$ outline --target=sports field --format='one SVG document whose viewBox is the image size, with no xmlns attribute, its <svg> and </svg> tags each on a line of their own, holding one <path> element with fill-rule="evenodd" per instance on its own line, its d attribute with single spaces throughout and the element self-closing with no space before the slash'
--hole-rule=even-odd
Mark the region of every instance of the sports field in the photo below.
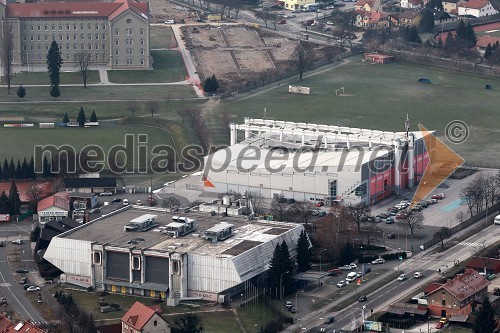
<svg viewBox="0 0 500 333">
<path fill-rule="evenodd" d="M 403 131 L 407 112 L 411 122 L 411 130 L 418 130 L 419 123 L 443 136 L 446 125 L 452 120 L 462 120 L 469 126 L 470 134 L 466 142 L 461 144 L 452 144 L 443 140 L 470 162 L 495 162 L 500 165 L 500 148 L 498 120 L 500 116 L 500 93 L 500 79 L 460 74 L 404 63 L 384 64 L 386 65 L 362 63 L 361 56 L 349 58 L 344 65 L 324 70 L 317 74 L 308 76 L 301 82 L 294 80 L 255 94 L 251 97 L 222 101 L 219 108 L 230 112 L 234 117 L 235 121 L 240 122 L 245 117 L 263 118 L 266 107 L 266 118 L 294 121 L 320 123 L 394 131 Z M 311 87 L 311 95 L 288 94 L 288 84 Z M 335 90 L 342 87 L 346 88 L 344 96 L 335 96 Z M 419 78 L 429 78 L 433 84 L 418 84 Z M 491 84 L 494 90 L 485 90 L 485 84 Z"/>
</svg>

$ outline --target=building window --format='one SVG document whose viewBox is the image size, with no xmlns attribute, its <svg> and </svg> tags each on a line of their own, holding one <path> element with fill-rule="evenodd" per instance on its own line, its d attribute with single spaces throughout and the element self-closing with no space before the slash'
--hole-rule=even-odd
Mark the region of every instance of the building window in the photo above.
<svg viewBox="0 0 500 333">
<path fill-rule="evenodd" d="M 34 50 L 34 46 L 32 44 L 30 47 L 31 52 L 32 51 Z"/>
<path fill-rule="evenodd" d="M 59 40 L 62 41 L 63 40 L 63 36 L 61 35 L 59 35 Z"/>
<path fill-rule="evenodd" d="M 85 46 L 83 42 L 81 45 L 81 50 L 84 50 L 85 48 Z"/>
<path fill-rule="evenodd" d="M 103 23 L 102 25 L 102 29 L 105 30 L 106 28 L 106 24 Z"/>
<path fill-rule="evenodd" d="M 93 257 L 93 263 L 96 265 L 101 265 L 102 261 L 102 253 L 98 251 L 95 251 Z"/>
<path fill-rule="evenodd" d="M 115 55 L 118 56 L 119 54 L 119 50 L 115 50 Z"/>
<path fill-rule="evenodd" d="M 75 43 L 73 47 L 75 51 L 76 49 L 77 51 L 77 44 Z"/>
<path fill-rule="evenodd" d="M 55 25 L 51 25 L 51 30 L 54 31 L 55 31 Z"/>
<path fill-rule="evenodd" d="M 70 55 L 68 54 L 66 54 L 66 59 L 69 60 L 70 60 Z"/>
<path fill-rule="evenodd" d="M 23 45 L 23 51 L 27 51 L 27 46 L 25 45 Z"/>
<path fill-rule="evenodd" d="M 127 19 L 126 22 L 128 24 L 129 24 L 133 21 L 131 19 Z"/>
<path fill-rule="evenodd" d="M 73 30 L 77 30 L 77 26 L 75 23 L 73 26 Z"/>
<path fill-rule="evenodd" d="M 41 36 L 39 34 L 37 37 L 38 42 L 39 41 L 41 40 Z"/>
<path fill-rule="evenodd" d="M 99 60 L 99 54 L 95 54 L 95 59 L 98 60 Z"/>
<path fill-rule="evenodd" d="M 70 44 L 66 44 L 66 50 L 70 50 Z"/>
<path fill-rule="evenodd" d="M 88 45 L 88 49 L 91 50 L 92 50 L 92 45 L 90 42 Z"/>
<path fill-rule="evenodd" d="M 30 27 L 30 31 L 34 31 L 34 27 L 32 24 Z"/>
<path fill-rule="evenodd" d="M 70 40 L 70 35 L 68 35 L 70 34 L 66 35 L 66 40 Z"/>
<path fill-rule="evenodd" d="M 104 42 L 102 45 L 102 49 L 105 50 L 106 50 L 106 45 Z"/>
<path fill-rule="evenodd" d="M 24 23 L 22 26 L 22 30 L 25 31 L 26 31 L 26 26 Z"/>
<path fill-rule="evenodd" d="M 141 66 L 142 65 L 144 65 L 144 61 L 142 58 L 140 61 Z"/>
<path fill-rule="evenodd" d="M 87 27 L 90 31 L 92 28 L 91 24 L 89 23 Z"/>
<path fill-rule="evenodd" d="M 144 55 L 144 49 L 140 49 L 140 54 L 143 55 Z"/>
<path fill-rule="evenodd" d="M 44 30 L 47 31 L 48 29 L 48 25 L 44 25 Z"/>
<path fill-rule="evenodd" d="M 133 34 L 133 29 L 131 28 L 127 28 L 126 30 L 125 28 L 126 36 L 132 36 Z"/>
<path fill-rule="evenodd" d="M 59 31 L 62 31 L 63 30 L 63 26 L 61 23 L 59 26 Z"/>
<path fill-rule="evenodd" d="M 144 40 L 142 39 L 140 39 L 140 45 L 144 45 Z"/>
<path fill-rule="evenodd" d="M 48 35 L 44 35 L 44 40 L 47 41 L 48 39 Z"/>
<path fill-rule="evenodd" d="M 66 30 L 70 31 L 68 30 L 70 30 L 70 26 L 68 23 L 66 26 Z"/>
<path fill-rule="evenodd" d="M 45 45 L 45 50 L 47 50 L 48 52 L 49 46 L 47 45 Z"/>
<path fill-rule="evenodd" d="M 447 300 L 443 299 L 441 301 L 441 306 L 445 306 L 446 305 L 446 301 Z"/>
<path fill-rule="evenodd" d="M 84 34 L 82 34 L 84 33 L 80 34 L 80 39 L 83 40 L 84 40 Z"/>
<path fill-rule="evenodd" d="M 99 24 L 96 23 L 95 26 L 95 30 L 99 30 Z"/>
<path fill-rule="evenodd" d="M 26 41 L 27 40 L 27 36 L 25 34 L 23 37 L 23 41 Z"/>
<path fill-rule="evenodd" d="M 102 39 L 105 40 L 106 40 L 106 34 L 103 33 L 102 35 Z"/>
<path fill-rule="evenodd" d="M 115 40 L 115 46 L 119 46 L 119 40 Z"/>
<path fill-rule="evenodd" d="M 142 27 L 140 30 L 140 35 L 143 36 L 144 34 L 144 30 Z"/>
<path fill-rule="evenodd" d="M 84 24 L 81 24 L 80 27 L 81 30 L 84 30 Z"/>
<path fill-rule="evenodd" d="M 98 40 L 99 40 L 99 35 L 97 32 L 95 35 L 95 39 Z"/>
<path fill-rule="evenodd" d="M 95 45 L 95 49 L 98 50 L 99 50 L 99 45 L 97 42 Z"/>
<path fill-rule="evenodd" d="M 88 39 L 91 40 L 92 39 L 92 35 L 90 32 L 88 35 Z"/>
<path fill-rule="evenodd" d="M 156 326 L 157 326 L 157 322 L 158 321 L 154 320 L 153 325 Z"/>
<path fill-rule="evenodd" d="M 119 36 L 119 31 L 117 28 L 115 31 L 115 36 Z"/>
<path fill-rule="evenodd" d="M 117 58 L 115 61 L 115 65 L 118 65 L 119 64 L 119 60 Z"/>
</svg>

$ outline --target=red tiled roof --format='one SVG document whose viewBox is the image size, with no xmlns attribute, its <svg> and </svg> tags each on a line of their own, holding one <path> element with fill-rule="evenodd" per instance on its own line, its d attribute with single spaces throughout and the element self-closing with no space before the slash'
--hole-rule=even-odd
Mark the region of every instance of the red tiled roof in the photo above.
<svg viewBox="0 0 500 333">
<path fill-rule="evenodd" d="M 356 6 L 365 6 L 363 5 L 367 4 L 371 7 L 373 7 L 375 2 L 375 0 L 358 0 L 356 4 Z"/>
<path fill-rule="evenodd" d="M 421 12 L 421 10 L 419 9 L 410 9 L 401 13 L 399 17 L 401 19 L 412 19 L 419 15 Z"/>
<path fill-rule="evenodd" d="M 486 270 L 493 271 L 495 274 L 500 272 L 500 260 L 494 258 L 476 257 L 472 257 L 470 261 L 467 263 L 467 267 L 480 270 L 482 271 L 486 266 Z M 498 40 L 500 43 L 500 37 L 484 36 L 478 36 L 476 46 L 486 48 L 488 44 L 494 45 Z"/>
<path fill-rule="evenodd" d="M 5 333 L 20 333 L 24 332 L 35 333 L 44 333 L 48 332 L 34 325 L 29 322 L 21 322 L 16 325 L 8 329 Z"/>
<path fill-rule="evenodd" d="M 0 332 L 2 332 L 7 331 L 10 327 L 14 327 L 12 321 L 5 317 L 0 315 Z"/>
<path fill-rule="evenodd" d="M 431 283 L 425 288 L 424 293 L 426 295 L 427 295 L 442 287 L 442 284 L 435 283 Z"/>
<path fill-rule="evenodd" d="M 8 5 L 6 11 L 7 17 L 31 18 L 46 17 L 52 18 L 81 17 L 96 17 L 112 19 L 128 9 L 132 10 L 138 14 L 143 15 L 147 14 L 148 4 L 129 0 L 119 0 L 114 2 L 64 2 L 50 3 L 46 2 L 40 3 L 13 3 Z"/>
<path fill-rule="evenodd" d="M 449 32 L 445 32 L 438 34 L 435 38 L 435 42 L 438 42 L 440 38 L 443 44 L 444 42 L 445 44 L 448 33 Z M 456 35 L 456 31 L 450 31 L 450 32 L 454 38 Z"/>
<path fill-rule="evenodd" d="M 69 193 L 67 192 L 59 192 L 38 202 L 37 209 L 37 211 L 42 211 L 49 208 L 53 206 L 69 211 Z"/>
<path fill-rule="evenodd" d="M 491 1 L 485 0 L 469 0 L 469 1 L 459 5 L 459 7 L 469 8 L 472 9 L 480 9 L 485 7 Z"/>
<path fill-rule="evenodd" d="M 132 327 L 137 330 L 141 330 L 144 326 L 151 318 L 155 314 L 155 310 L 154 310 L 147 306 L 137 301 L 133 305 L 125 314 L 121 319 L 121 321 Z"/>
<path fill-rule="evenodd" d="M 440 288 L 436 289 L 437 290 L 442 288 L 444 289 L 461 301 L 471 296 L 487 287 L 490 283 L 487 279 L 482 276 L 476 271 L 472 269 L 466 269 L 466 271 L 462 274 L 457 275 L 454 279 L 449 281 Z"/>
</svg>

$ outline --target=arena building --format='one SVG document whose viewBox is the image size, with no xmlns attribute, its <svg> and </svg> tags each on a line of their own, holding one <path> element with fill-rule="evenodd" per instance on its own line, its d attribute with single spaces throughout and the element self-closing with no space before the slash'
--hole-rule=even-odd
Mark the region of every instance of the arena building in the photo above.
<svg viewBox="0 0 500 333">
<path fill-rule="evenodd" d="M 151 68 L 149 26 L 149 7 L 147 2 L 140 2 L 133 0 L 117 0 L 110 2 L 52 2 L 18 3 L 8 0 L 0 0 L 0 21 L 10 25 L 14 43 L 13 50 L 13 64 L 30 66 L 40 64 L 46 64 L 46 57 L 52 41 L 56 41 L 59 46 L 62 58 L 64 63 L 75 63 L 75 55 L 83 53 L 88 54 L 90 58 L 90 63 L 107 65 L 111 69 L 146 69 Z"/>
<path fill-rule="evenodd" d="M 57 236 L 53 237 L 43 257 L 63 271 L 62 281 L 103 291 L 167 299 L 168 304 L 176 305 L 180 300 L 194 298 L 222 302 L 239 293 L 246 283 L 254 282 L 267 270 L 275 248 L 277 244 L 286 241 L 293 257 L 296 251 L 297 242 L 303 227 L 299 224 L 253 220 L 249 220 L 245 217 L 235 217 L 191 211 L 170 213 L 165 210 L 139 206 L 127 206 Z"/>
<path fill-rule="evenodd" d="M 429 162 L 429 158 L 421 132 L 410 132 L 408 118 L 406 124 L 406 132 L 392 132 L 317 124 L 245 118 L 243 124 L 230 124 L 230 146 L 206 157 L 202 181 L 205 191 L 225 193 L 234 191 L 243 194 L 248 191 L 260 193 L 264 198 L 271 198 L 282 195 L 287 198 L 329 205 L 338 202 L 355 204 L 359 202 L 374 203 L 398 191 L 415 187 L 421 178 Z"/>
</svg>

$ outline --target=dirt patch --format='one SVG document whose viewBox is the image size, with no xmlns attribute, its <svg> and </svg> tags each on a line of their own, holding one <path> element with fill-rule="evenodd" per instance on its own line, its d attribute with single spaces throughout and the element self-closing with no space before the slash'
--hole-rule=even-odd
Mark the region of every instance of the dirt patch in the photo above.
<svg viewBox="0 0 500 333">
<path fill-rule="evenodd" d="M 186 26 L 181 29 L 186 45 L 195 60 L 201 80 L 215 74 L 219 80 L 223 91 L 231 91 L 238 90 L 241 86 L 250 87 L 261 81 L 268 81 L 294 68 L 294 62 L 290 60 L 299 41 L 278 35 L 266 30 L 244 25 L 220 25 L 216 27 L 206 25 L 196 27 Z M 328 57 L 332 58 L 341 52 L 337 46 L 316 45 L 311 43 L 314 50 L 316 60 L 321 61 Z"/>
</svg>

